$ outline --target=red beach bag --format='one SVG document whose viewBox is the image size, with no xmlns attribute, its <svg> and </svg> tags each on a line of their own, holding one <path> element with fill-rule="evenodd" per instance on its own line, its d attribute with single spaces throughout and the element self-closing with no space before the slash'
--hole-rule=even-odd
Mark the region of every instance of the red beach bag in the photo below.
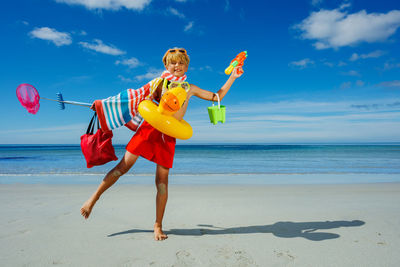
<svg viewBox="0 0 400 267">
<path fill-rule="evenodd" d="M 104 132 L 99 126 L 99 123 L 97 117 L 97 113 L 95 113 L 92 118 L 90 122 L 87 130 L 85 134 L 81 136 L 81 146 L 82 152 L 86 160 L 88 169 L 94 166 L 102 165 L 109 162 L 114 160 L 114 161 L 119 159 L 116 157 L 114 148 L 112 145 L 112 139 L 113 135 L 112 131 L 108 131 Z M 97 130 L 95 134 L 93 134 L 96 122 L 97 120 Z"/>
</svg>

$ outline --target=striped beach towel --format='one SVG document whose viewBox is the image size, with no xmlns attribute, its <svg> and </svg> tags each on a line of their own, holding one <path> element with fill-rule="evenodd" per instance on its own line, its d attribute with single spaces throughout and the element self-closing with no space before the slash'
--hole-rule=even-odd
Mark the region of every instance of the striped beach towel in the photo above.
<svg viewBox="0 0 400 267">
<path fill-rule="evenodd" d="M 96 100 L 95 103 L 96 110 L 100 123 L 101 128 L 105 131 L 116 129 L 124 125 L 133 131 L 136 131 L 142 120 L 142 118 L 138 112 L 138 107 L 141 101 L 145 99 L 150 99 L 152 100 L 154 92 L 162 81 L 165 79 L 172 81 L 185 81 L 187 77 L 185 74 L 183 77 L 176 77 L 167 71 L 164 71 L 160 77 L 154 79 L 145 85 L 138 89 L 128 89 L 114 96 L 101 100 Z"/>
</svg>

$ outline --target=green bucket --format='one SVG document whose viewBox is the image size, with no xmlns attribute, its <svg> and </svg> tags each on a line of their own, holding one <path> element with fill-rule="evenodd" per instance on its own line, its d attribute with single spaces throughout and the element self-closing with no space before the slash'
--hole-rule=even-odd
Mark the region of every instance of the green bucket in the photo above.
<svg viewBox="0 0 400 267">
<path fill-rule="evenodd" d="M 220 100 L 218 94 L 216 94 L 217 96 L 218 102 L 218 106 L 215 106 L 213 101 L 213 106 L 207 108 L 210 119 L 210 122 L 214 124 L 214 125 L 218 123 L 218 122 L 225 123 L 226 117 L 226 107 L 222 105 L 220 105 Z"/>
</svg>

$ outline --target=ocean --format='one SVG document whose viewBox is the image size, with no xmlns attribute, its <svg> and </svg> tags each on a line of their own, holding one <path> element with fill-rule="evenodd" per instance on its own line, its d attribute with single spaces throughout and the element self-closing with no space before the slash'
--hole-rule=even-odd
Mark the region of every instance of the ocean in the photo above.
<svg viewBox="0 0 400 267">
<path fill-rule="evenodd" d="M 400 181 L 400 144 L 376 145 L 368 145 L 177 145 L 174 162 L 174 166 L 170 171 L 170 175 L 181 176 L 186 175 L 204 177 L 215 175 L 228 177 L 233 175 L 250 176 L 293 175 L 366 175 L 380 177 L 387 175 Z M 98 183 L 107 171 L 114 167 L 118 161 L 111 162 L 104 165 L 91 168 L 87 168 L 79 145 L 0 145 L 0 183 L 9 183 L 14 181 L 23 182 L 27 179 L 18 180 L 18 177 L 40 176 L 57 178 L 59 183 L 65 182 L 72 183 Z M 127 176 L 154 176 L 155 170 L 155 164 L 140 157 Z M 115 145 L 116 155 L 120 160 L 125 152 L 125 146 Z"/>
</svg>

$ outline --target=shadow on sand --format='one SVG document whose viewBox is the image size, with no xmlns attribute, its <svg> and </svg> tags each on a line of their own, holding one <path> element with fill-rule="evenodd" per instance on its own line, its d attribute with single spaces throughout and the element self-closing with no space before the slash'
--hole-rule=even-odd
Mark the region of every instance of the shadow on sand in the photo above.
<svg viewBox="0 0 400 267">
<path fill-rule="evenodd" d="M 286 238 L 302 237 L 312 241 L 320 241 L 330 239 L 339 238 L 340 235 L 333 233 L 321 232 L 317 232 L 318 230 L 333 229 L 343 227 L 354 227 L 363 225 L 366 223 L 357 219 L 352 221 L 336 221 L 314 222 L 280 222 L 270 225 L 247 226 L 227 228 L 217 227 L 213 226 L 213 225 L 199 224 L 199 228 L 185 229 L 173 229 L 164 232 L 169 235 L 195 236 L 210 235 L 248 234 L 263 233 L 270 233 L 277 237 Z M 119 235 L 136 233 L 153 232 L 152 230 L 131 229 L 126 231 L 115 233 L 107 236 L 111 237 Z"/>
</svg>

